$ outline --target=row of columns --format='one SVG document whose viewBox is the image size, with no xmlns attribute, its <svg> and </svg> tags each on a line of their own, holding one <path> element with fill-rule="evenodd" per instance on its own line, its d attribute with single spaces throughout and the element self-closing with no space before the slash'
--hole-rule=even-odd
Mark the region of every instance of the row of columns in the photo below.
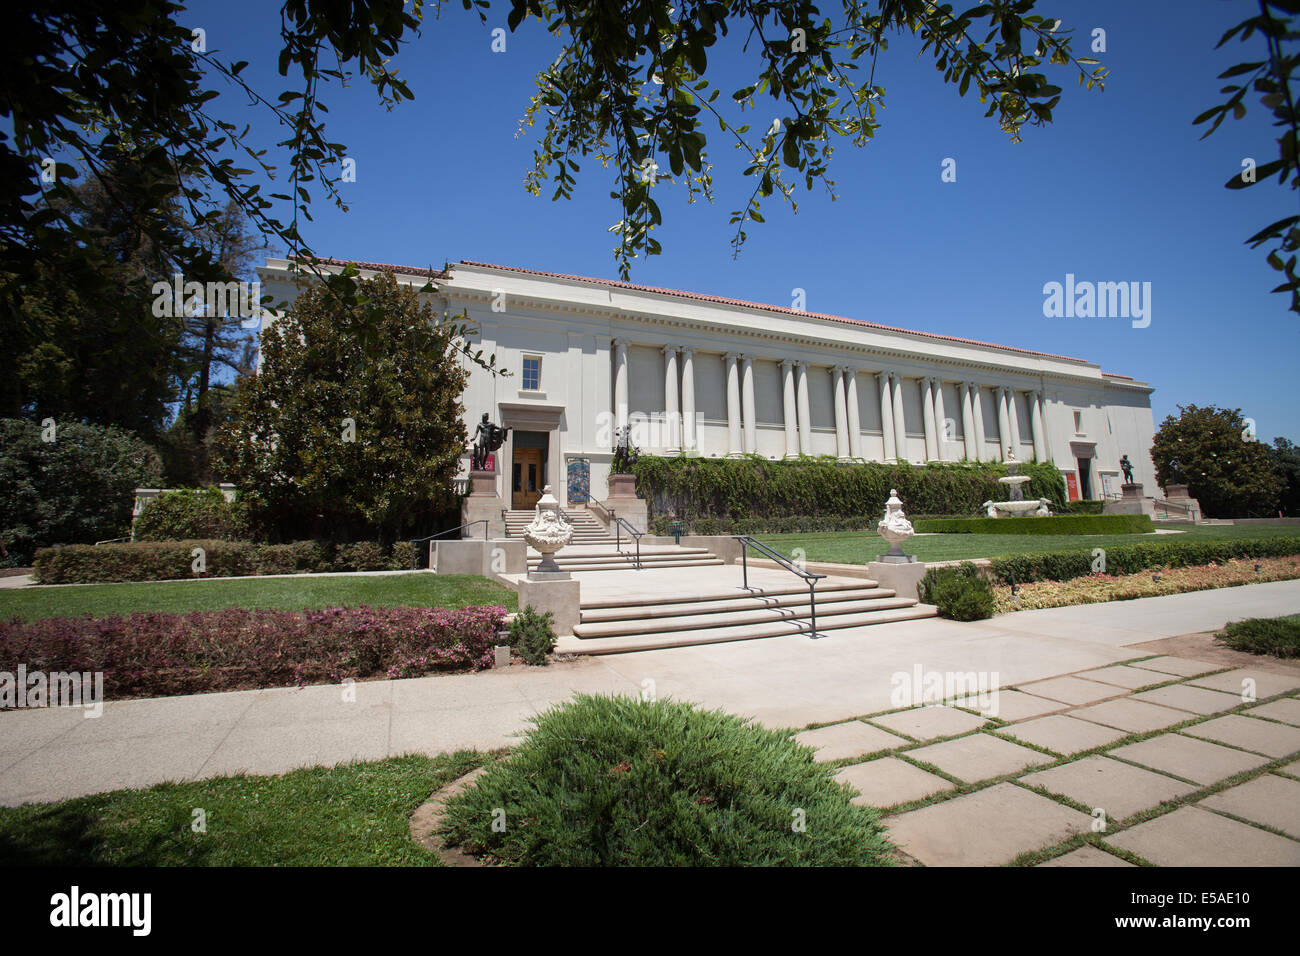
<svg viewBox="0 0 1300 956">
<path fill-rule="evenodd" d="M 694 348 L 665 345 L 665 406 L 669 450 L 697 450 Z M 725 377 L 729 456 L 757 452 L 757 442 L 753 357 L 730 351 L 722 356 Z M 811 424 L 807 362 L 788 359 L 781 361 L 785 457 L 811 454 Z M 844 460 L 864 458 L 858 396 L 858 368 L 836 364 L 831 369 L 837 456 Z M 876 372 L 880 403 L 884 460 L 908 461 L 908 450 L 903 408 L 903 376 L 896 372 Z M 944 406 L 943 381 L 937 377 L 920 378 L 926 461 L 946 460 L 944 442 L 957 440 L 944 432 L 948 420 Z M 960 381 L 962 440 L 967 459 L 988 460 L 980 385 L 972 381 Z M 1019 423 L 1014 388 L 996 387 L 999 447 L 998 460 L 1006 459 L 1009 446 L 1019 445 Z M 614 340 L 614 403 L 617 428 L 628 425 L 628 341 Z M 1035 460 L 1046 461 L 1048 452 L 1041 391 L 1027 391 Z"/>
</svg>

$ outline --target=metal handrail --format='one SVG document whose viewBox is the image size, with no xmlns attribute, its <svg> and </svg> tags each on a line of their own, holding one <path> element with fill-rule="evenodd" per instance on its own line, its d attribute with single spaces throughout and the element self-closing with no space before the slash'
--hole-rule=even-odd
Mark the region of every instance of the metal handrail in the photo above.
<svg viewBox="0 0 1300 956">
<path fill-rule="evenodd" d="M 1154 506 L 1158 508 L 1163 508 L 1166 512 L 1171 510 L 1180 512 L 1185 515 L 1190 515 L 1191 509 L 1189 505 L 1184 505 L 1172 502 L 1168 499 L 1160 499 L 1158 498 L 1153 501 Z"/>
<path fill-rule="evenodd" d="M 484 525 L 483 540 L 488 541 L 489 522 L 485 518 L 463 524 L 455 528 L 423 537 L 409 540 L 413 546 L 422 542 L 426 542 L 462 531 L 480 524 Z M 416 570 L 418 563 L 418 547 L 413 554 L 412 561 L 412 570 Z"/>
<path fill-rule="evenodd" d="M 646 533 L 638 531 L 624 518 L 615 516 L 611 513 L 611 520 L 614 524 L 616 532 L 616 551 L 621 554 L 621 530 L 625 528 L 635 540 L 636 547 L 635 558 L 635 569 L 642 569 L 640 550 L 640 539 Z"/>
<path fill-rule="evenodd" d="M 94 542 L 94 546 L 111 543 L 123 543 L 133 540 L 129 537 L 118 537 L 120 538 L 108 539 Z"/>
<path fill-rule="evenodd" d="M 501 510 L 501 514 L 505 537 L 509 537 L 509 526 L 506 520 L 509 509 L 503 508 Z"/>
<path fill-rule="evenodd" d="M 733 539 L 740 541 L 742 545 L 742 560 L 743 588 L 748 591 L 747 574 L 747 549 L 751 547 L 775 562 L 784 569 L 796 574 L 808 582 L 810 594 L 810 637 L 817 638 L 816 623 L 815 590 L 816 581 L 827 577 L 826 574 L 811 572 L 799 567 L 788 558 L 749 535 L 732 535 Z"/>
</svg>

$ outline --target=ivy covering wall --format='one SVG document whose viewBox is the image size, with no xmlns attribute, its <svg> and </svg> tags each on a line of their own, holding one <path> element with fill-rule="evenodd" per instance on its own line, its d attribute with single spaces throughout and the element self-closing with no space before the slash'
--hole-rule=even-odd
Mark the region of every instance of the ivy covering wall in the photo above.
<svg viewBox="0 0 1300 956">
<path fill-rule="evenodd" d="M 958 517 L 983 515 L 982 502 L 1007 499 L 1007 487 L 996 480 L 1009 472 L 1004 464 L 963 462 L 919 465 L 875 463 L 841 463 L 831 458 L 802 458 L 790 461 L 773 461 L 756 456 L 729 459 L 641 456 L 634 469 L 638 495 L 647 501 L 650 518 L 677 518 L 692 522 L 703 519 L 770 519 L 815 515 L 828 518 L 883 514 L 891 488 L 897 490 L 907 514 Z M 1051 463 L 1021 463 L 1019 472 L 1033 477 L 1024 487 L 1026 498 L 1049 498 L 1057 511 L 1064 507 L 1065 485 L 1058 469 Z"/>
</svg>

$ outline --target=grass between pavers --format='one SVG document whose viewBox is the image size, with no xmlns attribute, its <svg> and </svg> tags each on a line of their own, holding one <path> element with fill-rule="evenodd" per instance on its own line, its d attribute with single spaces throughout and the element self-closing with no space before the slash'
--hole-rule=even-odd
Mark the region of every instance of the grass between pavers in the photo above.
<svg viewBox="0 0 1300 956">
<path fill-rule="evenodd" d="M 408 816 L 436 790 L 491 759 L 490 755 L 463 751 L 436 757 L 410 755 L 371 762 L 302 769 L 275 776 L 232 776 L 178 784 L 166 783 L 139 790 L 122 790 L 52 803 L 0 809 L 0 865 L 221 866 L 441 866 L 436 856 L 410 839 Z M 199 809 L 205 814 L 206 833 L 193 830 Z"/>
<path fill-rule="evenodd" d="M 1159 524 L 1157 529 L 1176 529 L 1183 533 L 1176 535 L 1138 534 L 1073 535 L 952 534 L 917 535 L 908 540 L 906 550 L 925 562 L 1001 557 L 1010 555 L 1115 546 L 1154 541 L 1204 541 L 1249 538 L 1296 536 L 1294 526 L 1235 526 Z M 792 548 L 803 548 L 806 561 L 854 564 L 867 564 L 885 551 L 884 540 L 871 531 L 850 532 L 804 533 L 759 536 L 770 546 L 789 555 Z"/>
<path fill-rule="evenodd" d="M 1257 654 L 1265 654 L 1285 658 L 1300 658 L 1300 614 L 1274 618 L 1254 618 L 1228 623 L 1216 636 L 1217 642 L 1237 650 Z"/>
<path fill-rule="evenodd" d="M 0 621 L 17 617 L 27 620 L 87 614 L 102 617 L 147 611 L 183 613 L 236 607 L 287 610 L 368 605 L 378 607 L 433 607 L 454 609 L 469 606 L 504 605 L 510 612 L 517 609 L 517 592 L 487 578 L 474 575 L 437 575 L 426 571 L 397 575 L 335 575 L 312 577 L 245 578 L 80 585 L 0 590 Z"/>
<path fill-rule="evenodd" d="M 1070 764 L 1094 755 L 1105 755 L 1123 763 L 1177 780 L 1197 788 L 1183 797 L 1159 804 L 1118 821 L 1108 819 L 1105 833 L 1081 833 L 1060 843 L 1021 854 L 1005 866 L 1034 866 L 1088 844 L 1141 867 L 1156 865 L 1136 854 L 1105 843 L 1105 838 L 1275 770 L 1295 760 L 1296 753 L 1282 757 L 1209 786 L 1111 755 L 1107 752 L 1232 714 L 1237 714 L 1273 701 L 1294 696 L 1293 691 L 1241 703 L 1232 709 L 1208 715 L 1190 714 L 1187 720 L 1156 730 L 1131 734 L 1088 750 L 1064 755 L 1008 735 L 992 734 L 1055 759 L 1050 763 L 1036 765 L 976 782 L 965 782 L 924 761 L 909 756 L 908 751 L 938 743 L 1011 728 L 1014 724 L 966 707 L 956 707 L 952 698 L 942 703 L 989 720 L 989 724 L 969 732 L 921 741 L 872 721 L 877 718 L 914 709 L 910 707 L 896 708 L 850 718 L 908 739 L 907 744 L 825 763 L 833 771 L 890 755 L 952 783 L 954 788 L 916 800 L 878 808 L 883 820 L 1008 782 L 1090 816 L 1092 809 L 1073 799 L 1020 781 L 1023 776 Z M 1141 687 L 1142 692 L 1191 681 L 1235 668 L 1224 667 L 1193 676 L 1168 675 L 1168 680 Z M 1225 813 L 1221 815 L 1289 839 L 1295 838 L 1275 828 Z M 1117 662 L 1110 666 L 1129 665 L 1152 659 L 1152 654 Z M 849 721 L 833 721 L 807 725 L 806 731 Z M 1120 699 L 1140 692 L 1117 686 Z M 1288 726 L 1284 722 L 1252 714 L 1253 718 Z M 1216 741 L 1218 745 L 1254 754 L 1242 748 Z M 1013 685 L 1003 689 L 1018 689 Z"/>
</svg>

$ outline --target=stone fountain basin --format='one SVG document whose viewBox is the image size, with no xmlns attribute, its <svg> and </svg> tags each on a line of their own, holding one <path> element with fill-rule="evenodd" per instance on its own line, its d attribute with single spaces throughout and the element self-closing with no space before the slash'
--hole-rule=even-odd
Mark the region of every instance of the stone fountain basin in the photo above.
<svg viewBox="0 0 1300 956">
<path fill-rule="evenodd" d="M 1010 476 L 1000 477 L 996 480 L 1000 483 L 1010 485 L 1019 485 L 1028 482 L 1032 480 L 1032 476 L 1026 475 L 1012 475 Z"/>
<path fill-rule="evenodd" d="M 999 502 L 993 502 L 992 507 L 999 516 L 1016 516 L 1032 514 L 1038 510 L 1041 505 L 1038 499 L 1031 500 Z"/>
</svg>

